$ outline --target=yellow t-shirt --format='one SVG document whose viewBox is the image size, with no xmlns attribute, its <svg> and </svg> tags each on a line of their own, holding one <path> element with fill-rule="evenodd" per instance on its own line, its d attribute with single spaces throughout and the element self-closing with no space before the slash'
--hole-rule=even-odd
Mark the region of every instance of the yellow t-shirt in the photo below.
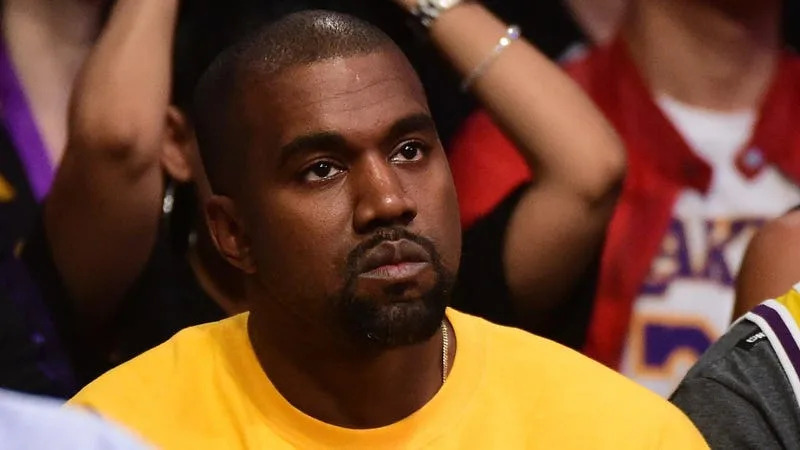
<svg viewBox="0 0 800 450">
<path fill-rule="evenodd" d="M 165 449 L 229 449 L 348 448 L 515 449 L 526 448 L 555 449 L 585 448 L 600 449 L 698 449 L 707 447 L 698 431 L 680 411 L 654 394 L 588 358 L 552 342 L 515 329 L 501 327 L 449 309 L 448 314 L 457 338 L 457 351 L 449 378 L 439 392 L 421 409 L 397 423 L 377 429 L 355 430 L 328 425 L 300 412 L 279 394 L 261 369 L 246 334 L 247 314 L 181 331 L 169 341 L 98 378 L 70 401 L 87 406 L 137 431 L 144 438 Z"/>
</svg>

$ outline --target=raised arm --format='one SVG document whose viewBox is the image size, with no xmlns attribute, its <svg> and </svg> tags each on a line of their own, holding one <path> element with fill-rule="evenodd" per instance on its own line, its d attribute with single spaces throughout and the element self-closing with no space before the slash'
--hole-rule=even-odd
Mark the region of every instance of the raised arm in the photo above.
<svg viewBox="0 0 800 450">
<path fill-rule="evenodd" d="M 175 152 L 165 151 L 165 135 L 169 129 L 167 110 L 170 93 L 172 42 L 179 0 L 117 0 L 106 26 L 76 83 L 70 110 L 67 147 L 50 195 L 45 202 L 44 221 L 54 260 L 68 291 L 77 303 L 78 312 L 88 318 L 102 319 L 110 313 L 146 263 L 155 242 L 162 206 L 163 176 L 161 161 Z"/>
<path fill-rule="evenodd" d="M 520 200 L 511 218 L 505 241 L 504 262 L 506 277 L 515 307 L 523 319 L 546 318 L 546 312 L 564 300 L 600 253 L 606 227 L 611 217 L 625 171 L 625 155 L 621 142 L 602 114 L 580 88 L 559 68 L 524 39 L 510 44 L 475 80 L 471 89 L 495 121 L 515 144 L 535 175 L 535 182 Z M 432 40 L 465 78 L 488 57 L 508 28 L 479 3 L 470 2 L 445 11 L 433 23 L 430 30 Z M 410 10 L 416 2 L 412 0 L 396 0 Z"/>
</svg>

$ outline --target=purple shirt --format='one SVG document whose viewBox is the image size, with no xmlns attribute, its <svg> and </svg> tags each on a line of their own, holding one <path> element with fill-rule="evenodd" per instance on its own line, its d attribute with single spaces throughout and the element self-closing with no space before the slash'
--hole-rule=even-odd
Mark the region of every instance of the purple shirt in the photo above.
<svg viewBox="0 0 800 450">
<path fill-rule="evenodd" d="M 16 74 L 5 42 L 0 41 L 0 119 L 3 123 L 15 148 L 26 173 L 35 198 L 41 202 L 50 189 L 54 176 L 54 169 L 50 160 L 46 147 L 40 134 L 21 83 Z"/>
</svg>

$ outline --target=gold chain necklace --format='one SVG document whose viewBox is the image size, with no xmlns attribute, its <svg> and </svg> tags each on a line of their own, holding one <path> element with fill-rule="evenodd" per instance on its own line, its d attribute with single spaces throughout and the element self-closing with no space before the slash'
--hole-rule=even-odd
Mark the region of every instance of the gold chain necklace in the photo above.
<svg viewBox="0 0 800 450">
<path fill-rule="evenodd" d="M 448 328 L 446 324 L 446 319 L 441 322 L 442 342 L 442 384 L 444 384 L 446 380 L 448 373 L 448 361 L 449 349 Z"/>
</svg>

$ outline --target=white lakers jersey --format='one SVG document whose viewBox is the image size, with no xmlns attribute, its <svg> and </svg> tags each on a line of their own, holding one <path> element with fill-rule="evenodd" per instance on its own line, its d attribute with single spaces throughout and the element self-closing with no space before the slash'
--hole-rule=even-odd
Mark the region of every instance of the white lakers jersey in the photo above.
<svg viewBox="0 0 800 450">
<path fill-rule="evenodd" d="M 707 195 L 691 189 L 682 192 L 674 208 L 672 221 L 662 243 L 662 248 L 652 263 L 650 273 L 635 302 L 621 367 L 622 373 L 664 396 L 668 396 L 698 358 L 729 327 L 734 301 L 734 281 L 748 243 L 755 232 L 765 221 L 780 215 L 800 202 L 800 190 L 772 167 L 767 167 L 751 180 L 740 173 L 735 164 L 736 155 L 749 140 L 756 121 L 755 112 L 719 113 L 687 106 L 663 96 L 658 103 L 692 149 L 713 167 L 712 185 Z M 745 159 L 757 167 L 763 163 L 761 150 L 754 148 L 747 151 Z"/>
</svg>

